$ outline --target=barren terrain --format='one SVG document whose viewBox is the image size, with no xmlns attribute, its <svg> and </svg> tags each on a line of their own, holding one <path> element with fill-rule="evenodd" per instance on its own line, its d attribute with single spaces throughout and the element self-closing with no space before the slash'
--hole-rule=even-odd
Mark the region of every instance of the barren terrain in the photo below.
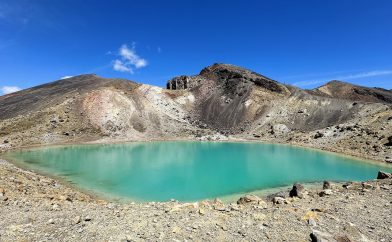
<svg viewBox="0 0 392 242">
<path fill-rule="evenodd" d="M 335 81 L 313 90 L 304 90 L 281 83 L 246 69 L 226 64 L 214 64 L 202 70 L 199 75 L 178 77 L 168 81 L 167 89 L 120 79 L 103 78 L 92 74 L 79 76 L 54 82 L 0 97 L 0 152 L 27 147 L 62 144 L 185 139 L 190 140 L 237 140 L 282 143 L 314 148 L 365 158 L 388 164 L 392 162 L 392 91 L 378 88 L 362 87 Z M 226 204 L 216 201 L 202 201 L 195 203 L 180 203 L 176 201 L 161 203 L 133 203 L 123 204 L 113 201 L 103 201 L 78 191 L 66 184 L 16 167 L 6 161 L 0 160 L 0 241 L 122 241 L 307 241 L 323 238 L 327 241 L 392 241 L 392 182 L 391 178 L 360 183 L 344 184 L 334 184 L 327 188 L 310 188 L 299 196 L 289 197 L 287 191 L 271 196 L 272 201 L 251 196 L 236 203 Z"/>
</svg>

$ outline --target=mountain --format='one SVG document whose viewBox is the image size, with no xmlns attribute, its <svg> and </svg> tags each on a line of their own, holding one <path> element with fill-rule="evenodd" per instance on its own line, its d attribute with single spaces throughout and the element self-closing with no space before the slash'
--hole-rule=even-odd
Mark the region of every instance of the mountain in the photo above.
<svg viewBox="0 0 392 242">
<path fill-rule="evenodd" d="M 390 91 L 382 89 L 359 87 L 346 83 L 332 82 L 313 90 L 304 90 L 287 85 L 247 69 L 227 64 L 214 64 L 205 68 L 197 75 L 190 76 L 182 75 L 169 80 L 166 89 L 121 79 L 105 78 L 90 74 L 57 81 L 0 97 L 0 143 L 0 149 L 4 150 L 25 146 L 48 144 L 179 139 L 209 139 L 260 140 L 272 142 L 289 143 L 303 146 L 312 147 L 381 160 L 387 160 L 392 148 L 387 145 L 392 127 L 392 117 Z"/>
<path fill-rule="evenodd" d="M 371 102 L 379 102 L 392 103 L 392 91 L 390 90 L 379 88 L 372 88 L 355 85 L 348 83 L 334 80 L 320 87 L 313 90 L 315 94 L 336 98 L 345 99 L 356 101 Z"/>
</svg>

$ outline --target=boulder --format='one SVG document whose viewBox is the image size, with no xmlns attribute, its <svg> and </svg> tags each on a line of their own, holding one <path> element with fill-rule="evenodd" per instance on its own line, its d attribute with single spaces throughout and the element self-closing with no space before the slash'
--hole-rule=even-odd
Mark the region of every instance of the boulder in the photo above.
<svg viewBox="0 0 392 242">
<path fill-rule="evenodd" d="M 324 136 L 324 134 L 318 131 L 319 132 L 316 132 L 315 136 L 314 134 L 314 139 L 316 139 L 320 138 Z"/>
<path fill-rule="evenodd" d="M 323 232 L 316 230 L 312 230 L 314 231 L 310 234 L 311 242 L 329 242 L 336 241 L 331 234 L 324 232 Z"/>
<path fill-rule="evenodd" d="M 213 209 L 219 211 L 225 211 L 226 209 L 226 207 L 220 199 L 215 199 L 212 204 Z"/>
<path fill-rule="evenodd" d="M 262 200 L 262 199 L 257 196 L 249 194 L 250 195 L 246 195 L 240 198 L 237 202 L 237 204 L 242 205 L 244 205 L 250 203 L 257 203 Z"/>
<path fill-rule="evenodd" d="M 332 183 L 328 181 L 324 181 L 323 184 L 323 189 L 331 189 L 332 187 Z"/>
<path fill-rule="evenodd" d="M 273 203 L 276 204 L 282 204 L 286 203 L 286 199 L 281 197 L 274 197 L 273 199 Z"/>
<path fill-rule="evenodd" d="M 391 173 L 383 172 L 384 171 L 379 171 L 377 177 L 377 179 L 385 179 L 392 178 L 392 174 Z"/>
<path fill-rule="evenodd" d="M 289 128 L 284 124 L 276 124 L 272 126 L 272 130 L 274 134 L 284 134 L 290 132 L 290 128 Z"/>
<path fill-rule="evenodd" d="M 320 197 L 326 196 L 327 194 L 327 196 L 332 195 L 332 190 L 330 189 L 326 189 L 322 190 L 319 194 Z"/>
<path fill-rule="evenodd" d="M 289 194 L 290 197 L 296 197 L 303 198 L 306 191 L 305 190 L 304 186 L 298 183 L 295 183 L 292 188 Z"/>
<path fill-rule="evenodd" d="M 365 182 L 362 183 L 362 188 L 365 189 L 372 189 L 373 187 L 373 185 Z"/>
<path fill-rule="evenodd" d="M 388 142 L 383 145 L 387 146 L 392 146 L 392 136 L 391 136 L 389 137 L 388 138 Z"/>
</svg>

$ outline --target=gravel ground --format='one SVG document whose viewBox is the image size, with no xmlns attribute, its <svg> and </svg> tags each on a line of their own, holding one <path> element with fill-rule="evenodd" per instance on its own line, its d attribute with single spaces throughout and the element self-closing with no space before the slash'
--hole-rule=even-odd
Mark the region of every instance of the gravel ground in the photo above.
<svg viewBox="0 0 392 242">
<path fill-rule="evenodd" d="M 250 195 L 236 203 L 225 204 L 218 200 L 192 203 L 181 203 L 174 201 L 159 203 L 128 203 L 124 204 L 102 200 L 81 192 L 59 181 L 18 168 L 4 160 L 0 160 L 0 241 L 311 241 L 311 237 L 324 241 L 392 241 L 392 179 L 375 180 L 362 183 L 332 184 L 331 189 L 314 188 L 299 192 L 298 197 L 289 197 L 288 191 L 262 198 Z"/>
</svg>

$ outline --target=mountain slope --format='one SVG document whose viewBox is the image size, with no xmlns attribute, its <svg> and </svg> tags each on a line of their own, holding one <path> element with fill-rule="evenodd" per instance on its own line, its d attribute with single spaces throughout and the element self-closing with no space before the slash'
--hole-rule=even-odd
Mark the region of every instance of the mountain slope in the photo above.
<svg viewBox="0 0 392 242">
<path fill-rule="evenodd" d="M 320 87 L 313 90 L 315 94 L 326 96 L 334 98 L 346 99 L 355 101 L 370 102 L 379 102 L 392 103 L 392 91 L 380 88 L 372 88 L 355 85 L 348 83 L 334 80 Z"/>
<path fill-rule="evenodd" d="M 391 146 L 387 145 L 392 128 L 392 112 L 389 100 L 389 91 L 378 89 L 369 89 L 341 83 L 333 83 L 312 91 L 284 85 L 272 79 L 243 68 L 226 64 L 214 64 L 203 69 L 197 76 L 179 76 L 168 81 L 167 89 L 137 83 L 122 79 L 103 78 L 95 75 L 84 75 L 54 82 L 0 97 L 0 150 L 34 145 L 85 142 L 106 142 L 138 140 L 195 139 L 232 139 L 261 140 L 307 146 L 381 160 L 389 160 L 392 155 Z M 363 89 L 368 91 L 365 96 Z"/>
<path fill-rule="evenodd" d="M 25 145 L 48 143 L 78 142 L 91 141 L 102 139 L 116 139 L 131 140 L 157 138 L 168 138 L 176 136 L 177 132 L 186 133 L 183 129 L 190 130 L 194 129 L 190 124 L 184 121 L 185 113 L 182 109 L 182 105 L 174 101 L 176 94 L 171 94 L 171 91 L 152 86 L 139 84 L 121 79 L 108 79 L 99 77 L 95 75 L 83 75 L 46 84 L 1 97 L 0 102 L 0 133 L 2 138 L 7 141 L 6 144 Z"/>
</svg>

